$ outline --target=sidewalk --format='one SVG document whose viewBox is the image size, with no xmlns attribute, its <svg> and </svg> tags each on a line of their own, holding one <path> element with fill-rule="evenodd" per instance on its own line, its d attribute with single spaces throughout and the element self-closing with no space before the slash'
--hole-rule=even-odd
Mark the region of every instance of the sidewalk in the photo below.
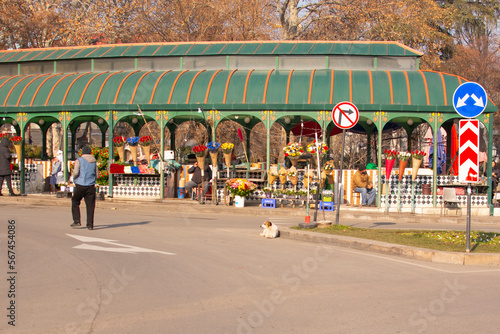
<svg viewBox="0 0 500 334">
<path fill-rule="evenodd" d="M 468 265 L 500 266 L 500 254 L 458 253 L 438 251 L 392 244 L 370 240 L 331 235 L 313 232 L 289 229 L 291 224 L 282 224 L 287 226 L 280 226 L 281 237 L 291 239 L 319 243 L 323 243 L 366 251 L 396 255 L 424 261 Z M 272 209 L 262 208 L 257 203 L 241 208 L 221 204 L 213 205 L 210 201 L 203 205 L 195 201 L 184 199 L 145 200 L 139 199 L 108 199 L 97 201 L 97 208 L 116 210 L 126 210 L 144 212 L 152 211 L 178 213 L 204 213 L 220 215 L 240 215 L 266 217 L 292 217 L 296 220 L 306 216 L 306 210 L 302 208 L 276 208 Z M 427 213 L 413 214 L 406 212 L 385 212 L 383 208 L 371 207 L 367 208 L 346 206 L 342 205 L 339 216 L 339 223 L 343 225 L 371 228 L 409 228 L 413 229 L 464 230 L 466 221 L 466 209 L 461 216 L 450 215 L 440 216 L 440 208 L 434 208 L 426 209 Z M 71 198 L 58 198 L 54 195 L 40 194 L 31 195 L 14 197 L 4 196 L 0 197 L 0 204 L 40 206 L 56 206 L 71 207 Z M 472 230 L 486 230 L 500 233 L 500 217 L 484 215 L 471 215 Z M 325 219 L 336 223 L 336 211 L 325 213 Z M 317 221 L 323 220 L 323 212 L 318 210 Z M 314 209 L 309 213 L 313 222 Z"/>
</svg>

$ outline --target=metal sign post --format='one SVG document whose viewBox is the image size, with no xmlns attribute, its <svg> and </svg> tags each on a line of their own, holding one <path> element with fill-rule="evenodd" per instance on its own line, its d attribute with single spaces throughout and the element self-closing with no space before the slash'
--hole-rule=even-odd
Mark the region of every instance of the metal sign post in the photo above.
<svg viewBox="0 0 500 334">
<path fill-rule="evenodd" d="M 355 105 L 350 102 L 340 102 L 333 108 L 332 113 L 332 119 L 335 125 L 343 130 L 342 133 L 342 144 L 341 159 L 339 169 L 339 173 L 337 177 L 337 186 L 336 207 L 336 225 L 339 225 L 340 210 L 341 198 L 341 183 L 343 171 L 344 150 L 345 144 L 345 139 L 346 129 L 350 129 L 356 125 L 359 119 L 359 111 Z"/>
</svg>

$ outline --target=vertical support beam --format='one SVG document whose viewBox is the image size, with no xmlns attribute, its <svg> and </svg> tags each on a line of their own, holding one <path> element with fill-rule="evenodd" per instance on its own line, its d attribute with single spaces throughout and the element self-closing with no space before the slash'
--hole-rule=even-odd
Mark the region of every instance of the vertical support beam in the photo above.
<svg viewBox="0 0 500 334">
<path fill-rule="evenodd" d="M 75 130 L 71 130 L 72 137 L 71 140 L 71 154 L 72 160 L 75 160 L 76 158 L 76 128 Z"/>
<path fill-rule="evenodd" d="M 270 138 L 271 137 L 270 130 L 270 126 L 271 128 L 270 121 L 270 117 L 269 112 L 265 112 L 266 122 L 265 124 L 266 128 L 266 174 L 267 176 L 270 168 L 271 160 L 271 154 L 270 149 L 271 151 Z M 268 180 L 268 187 L 270 186 L 269 182 L 269 178 L 267 178 Z"/>
<path fill-rule="evenodd" d="M 438 135 L 441 135 L 440 128 L 437 115 L 436 115 L 434 124 L 433 129 L 433 162 L 432 167 L 433 171 L 432 184 L 432 190 L 433 206 L 436 207 L 437 205 L 437 197 L 436 193 L 437 187 L 437 158 L 438 154 L 437 149 Z"/>
<path fill-rule="evenodd" d="M 160 168 L 160 199 L 163 199 L 165 196 L 164 192 L 165 188 L 165 176 L 164 163 L 165 159 L 164 155 L 165 147 L 165 128 L 164 130 L 165 124 L 165 116 L 162 111 L 158 111 L 160 118 L 160 149 L 159 156 L 161 160 L 162 168 Z"/>
<path fill-rule="evenodd" d="M 67 119 L 69 112 L 63 110 L 62 115 L 62 120 L 63 150 L 63 171 L 64 179 L 65 183 L 69 178 L 68 173 L 68 143 L 67 132 L 68 124 Z"/>
<path fill-rule="evenodd" d="M 487 191 L 489 211 L 489 215 L 492 216 L 494 215 L 494 208 L 492 204 L 492 195 L 494 191 L 494 189 L 492 189 L 492 162 L 493 156 L 492 158 L 493 140 L 493 117 L 489 117 L 488 120 L 489 120 L 488 127 L 488 146 L 487 150 L 488 158 L 487 166 L 488 184 L 488 191 Z M 489 114 L 486 116 L 490 116 Z"/>
<path fill-rule="evenodd" d="M 377 189 L 377 200 L 379 208 L 381 205 L 381 196 L 382 190 L 381 192 L 382 186 L 381 188 L 382 169 L 381 164 L 382 166 L 382 158 L 381 154 L 382 148 L 382 140 L 383 124 L 381 112 L 380 111 L 379 116 L 377 130 L 377 147 L 378 145 L 377 152 L 377 168 L 378 172 Z"/>
<path fill-rule="evenodd" d="M 372 129 L 368 130 L 367 131 L 367 141 L 366 145 L 367 149 L 367 157 L 366 161 L 367 163 L 371 162 L 371 143 L 372 133 Z"/>
<path fill-rule="evenodd" d="M 114 161 L 114 147 L 113 143 L 114 123 L 114 111 L 110 110 L 112 111 L 108 111 L 109 117 L 108 125 L 109 123 L 108 132 L 108 145 L 110 154 L 109 155 L 108 165 L 110 166 Z M 113 197 L 113 190 L 114 176 L 110 172 L 109 177 L 109 184 L 108 197 Z"/>
<path fill-rule="evenodd" d="M 21 157 L 18 157 L 19 162 L 20 178 L 20 194 L 25 194 L 25 171 L 26 173 L 25 166 L 25 129 L 24 118 L 25 114 L 23 113 L 19 113 L 20 116 L 19 121 L 20 129 L 21 133 L 20 135 L 23 139 L 21 147 Z"/>
<path fill-rule="evenodd" d="M 48 127 L 41 127 L 42 137 L 42 147 L 41 158 L 42 160 L 46 160 L 47 158 L 47 151 L 46 153 L 47 145 L 46 143 L 47 139 L 47 135 Z"/>
</svg>

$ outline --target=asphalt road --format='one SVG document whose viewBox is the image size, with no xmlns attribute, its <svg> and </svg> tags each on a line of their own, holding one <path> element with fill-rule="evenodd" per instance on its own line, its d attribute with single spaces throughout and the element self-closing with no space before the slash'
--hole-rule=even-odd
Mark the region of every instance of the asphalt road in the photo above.
<svg viewBox="0 0 500 334">
<path fill-rule="evenodd" d="M 500 269 L 429 263 L 329 246 L 283 239 L 262 239 L 259 235 L 264 217 L 200 215 L 192 213 L 180 214 L 100 209 L 96 210 L 96 228 L 92 232 L 84 228 L 72 229 L 69 208 L 45 206 L 0 205 L 0 266 L 3 278 L 0 282 L 0 308 L 4 314 L 1 318 L 0 329 L 2 333 L 322 333 L 498 333 L 500 329 Z M 269 217 L 276 223 L 285 225 L 301 223 L 304 217 Z M 14 251 L 15 267 L 8 269 L 9 250 Z M 16 240 L 15 249 L 9 249 L 9 241 Z"/>
</svg>

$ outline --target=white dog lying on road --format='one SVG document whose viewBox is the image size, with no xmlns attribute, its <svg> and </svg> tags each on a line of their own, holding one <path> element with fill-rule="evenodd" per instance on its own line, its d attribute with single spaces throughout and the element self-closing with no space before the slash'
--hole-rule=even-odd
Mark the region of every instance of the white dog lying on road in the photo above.
<svg viewBox="0 0 500 334">
<path fill-rule="evenodd" d="M 262 233 L 260 233 L 260 236 L 267 238 L 275 238 L 279 236 L 279 231 L 277 225 L 274 224 L 269 221 L 267 221 L 260 226 L 264 229 Z"/>
</svg>

